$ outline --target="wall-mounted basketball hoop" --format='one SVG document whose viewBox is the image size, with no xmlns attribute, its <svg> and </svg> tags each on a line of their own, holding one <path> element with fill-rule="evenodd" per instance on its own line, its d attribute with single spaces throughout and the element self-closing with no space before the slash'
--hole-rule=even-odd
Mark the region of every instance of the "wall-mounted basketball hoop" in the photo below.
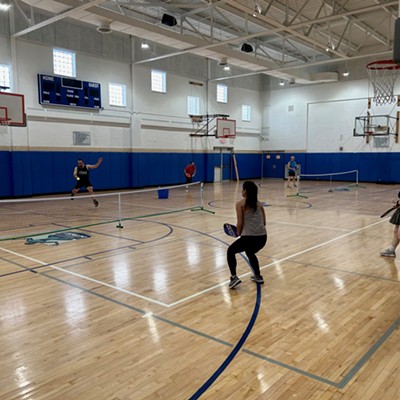
<svg viewBox="0 0 400 400">
<path fill-rule="evenodd" d="M 225 118 L 217 118 L 216 129 L 216 138 L 235 139 L 236 137 L 236 120 L 229 119 Z"/>
<path fill-rule="evenodd" d="M 400 72 L 400 65 L 396 64 L 393 60 L 382 60 L 369 63 L 366 67 L 369 78 L 372 84 L 374 93 L 373 100 L 377 106 L 394 103 L 398 100 L 394 94 L 394 86 L 397 78 Z"/>
<path fill-rule="evenodd" d="M 358 137 L 365 137 L 367 143 L 369 143 L 371 138 L 382 137 L 387 137 L 389 141 L 389 136 L 391 135 L 395 136 L 396 143 L 398 142 L 399 126 L 399 116 L 394 117 L 390 115 L 371 115 L 368 111 L 368 115 L 364 116 L 359 116 L 355 118 L 355 125 L 353 131 L 353 136 Z"/>
</svg>

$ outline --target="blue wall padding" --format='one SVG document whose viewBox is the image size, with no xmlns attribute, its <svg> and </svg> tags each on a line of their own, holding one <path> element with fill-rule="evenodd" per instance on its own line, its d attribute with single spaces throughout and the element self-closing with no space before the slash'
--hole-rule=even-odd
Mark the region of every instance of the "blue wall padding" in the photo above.
<svg viewBox="0 0 400 400">
<path fill-rule="evenodd" d="M 184 168 L 193 159 L 197 168 L 196 181 L 212 182 L 214 178 L 214 169 L 221 166 L 221 153 L 158 153 L 94 152 L 8 151 L 0 151 L 0 161 L 2 176 L 0 190 L 0 197 L 18 197 L 57 193 L 69 193 L 74 186 L 73 170 L 79 157 L 87 164 L 95 164 L 100 156 L 104 158 L 103 164 L 98 169 L 91 171 L 91 180 L 95 190 L 110 190 L 181 184 L 185 183 Z M 393 183 L 399 182 L 400 156 L 398 152 L 386 153 L 294 153 L 296 160 L 302 167 L 301 172 L 307 174 L 318 174 L 359 170 L 359 182 L 370 182 Z M 290 159 L 291 153 L 238 153 L 236 157 L 240 179 L 253 179 L 262 177 L 271 178 L 284 178 L 285 165 Z M 222 153 L 223 173 L 223 180 L 236 178 L 231 153 Z M 345 180 L 354 180 L 354 176 L 340 176 L 332 179 Z"/>
</svg>

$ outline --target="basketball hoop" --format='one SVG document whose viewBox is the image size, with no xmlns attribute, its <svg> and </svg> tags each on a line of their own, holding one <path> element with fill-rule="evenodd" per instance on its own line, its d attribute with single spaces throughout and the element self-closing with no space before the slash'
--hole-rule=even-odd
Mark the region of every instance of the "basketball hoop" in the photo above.
<svg viewBox="0 0 400 400">
<path fill-rule="evenodd" d="M 10 118 L 0 118 L 0 135 L 4 135 L 8 133 L 8 128 L 10 124 L 11 120 Z"/>
<path fill-rule="evenodd" d="M 382 60 L 369 63 L 366 67 L 369 78 L 373 86 L 374 91 L 374 95 L 373 100 L 377 106 L 394 103 L 396 102 L 396 98 L 393 93 L 394 89 L 394 85 L 399 74 L 400 70 L 400 65 L 396 64 L 393 60 Z"/>
</svg>

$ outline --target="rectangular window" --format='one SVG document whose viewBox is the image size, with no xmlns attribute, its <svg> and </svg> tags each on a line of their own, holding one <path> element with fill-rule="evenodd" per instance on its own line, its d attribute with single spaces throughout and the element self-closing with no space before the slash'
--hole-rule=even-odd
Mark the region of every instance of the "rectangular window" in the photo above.
<svg viewBox="0 0 400 400">
<path fill-rule="evenodd" d="M 74 52 L 63 50 L 57 49 L 53 49 L 53 66 L 54 74 L 72 77 L 76 77 L 76 56 Z"/>
<path fill-rule="evenodd" d="M 151 73 L 151 90 L 157 92 L 166 93 L 166 72 L 158 70 L 152 70 Z"/>
<path fill-rule="evenodd" d="M 188 115 L 199 115 L 200 113 L 200 99 L 199 97 L 189 96 L 187 98 L 187 103 Z"/>
<path fill-rule="evenodd" d="M 115 106 L 126 107 L 126 85 L 114 83 L 109 83 L 109 102 L 110 106 Z"/>
<path fill-rule="evenodd" d="M 5 92 L 11 92 L 11 67 L 7 65 L 1 65 L 0 63 L 0 91 Z"/>
<path fill-rule="evenodd" d="M 217 102 L 223 103 L 227 103 L 228 101 L 228 88 L 226 85 L 218 84 L 217 85 Z"/>
<path fill-rule="evenodd" d="M 242 121 L 251 121 L 251 106 L 249 105 L 242 105 Z"/>
</svg>

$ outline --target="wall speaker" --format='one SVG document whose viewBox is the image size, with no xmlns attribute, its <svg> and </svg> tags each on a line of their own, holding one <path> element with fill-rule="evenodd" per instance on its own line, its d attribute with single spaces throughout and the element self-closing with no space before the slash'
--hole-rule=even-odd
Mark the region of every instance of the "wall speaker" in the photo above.
<svg viewBox="0 0 400 400">
<path fill-rule="evenodd" d="M 398 64 L 400 64 L 400 18 L 397 18 L 395 22 L 394 36 L 393 45 L 393 60 Z"/>
<path fill-rule="evenodd" d="M 247 43 L 243 43 L 242 48 L 241 46 L 241 51 L 246 52 L 244 53 L 249 53 L 253 52 L 253 47 L 251 45 Z"/>
<path fill-rule="evenodd" d="M 171 26 L 170 27 L 177 25 L 177 21 L 176 18 L 167 14 L 163 14 L 162 18 L 161 23 L 167 26 Z"/>
</svg>

